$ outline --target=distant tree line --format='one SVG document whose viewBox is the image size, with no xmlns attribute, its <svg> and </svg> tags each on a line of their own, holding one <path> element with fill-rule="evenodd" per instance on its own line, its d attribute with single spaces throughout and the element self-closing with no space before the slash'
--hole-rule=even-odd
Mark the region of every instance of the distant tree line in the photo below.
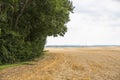
<svg viewBox="0 0 120 80">
<path fill-rule="evenodd" d="M 72 13 L 73 8 L 72 3 L 68 0 L 0 0 L 0 64 L 12 63 L 30 60 L 40 56 L 41 55 L 45 45 L 47 36 L 59 36 L 57 35 L 63 36 L 67 30 L 66 25 L 65 25 L 69 20 L 69 15 L 71 11 Z"/>
</svg>

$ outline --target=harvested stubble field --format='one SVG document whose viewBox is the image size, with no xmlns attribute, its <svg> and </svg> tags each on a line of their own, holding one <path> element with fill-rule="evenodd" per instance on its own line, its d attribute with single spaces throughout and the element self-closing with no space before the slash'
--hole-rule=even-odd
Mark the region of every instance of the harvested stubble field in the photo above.
<svg viewBox="0 0 120 80">
<path fill-rule="evenodd" d="M 48 49 L 47 55 L 42 59 L 38 59 L 38 60 L 33 62 L 32 64 L 24 65 L 19 66 L 6 69 L 0 71 L 0 80 L 120 80 L 120 47 L 90 47 L 88 48 L 46 48 L 47 51 Z"/>
</svg>

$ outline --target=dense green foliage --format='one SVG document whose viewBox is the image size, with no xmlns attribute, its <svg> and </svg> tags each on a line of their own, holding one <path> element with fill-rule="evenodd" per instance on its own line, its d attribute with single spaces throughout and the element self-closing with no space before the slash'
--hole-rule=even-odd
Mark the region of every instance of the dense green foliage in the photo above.
<svg viewBox="0 0 120 80">
<path fill-rule="evenodd" d="M 67 30 L 66 25 L 65 25 L 69 20 L 69 13 L 72 12 L 73 6 L 72 8 L 72 3 L 68 0 L 0 0 L 0 64 L 9 63 L 14 63 L 16 62 L 30 60 L 36 57 L 39 57 L 42 53 L 43 48 L 44 50 L 44 44 L 45 46 L 47 36 L 59 36 L 57 35 L 63 36 Z"/>
</svg>

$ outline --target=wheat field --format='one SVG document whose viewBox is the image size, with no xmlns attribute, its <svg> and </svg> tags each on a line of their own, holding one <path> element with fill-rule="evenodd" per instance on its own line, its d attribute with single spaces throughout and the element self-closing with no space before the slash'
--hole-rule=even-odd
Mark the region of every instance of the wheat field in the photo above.
<svg viewBox="0 0 120 80">
<path fill-rule="evenodd" d="M 0 71 L 0 80 L 120 80 L 120 47 L 85 47 L 83 48 L 45 48 L 45 50 L 49 51 L 45 54 L 48 54 L 42 59 L 38 59 L 31 64 L 27 65 L 23 65 L 6 69 Z"/>
</svg>

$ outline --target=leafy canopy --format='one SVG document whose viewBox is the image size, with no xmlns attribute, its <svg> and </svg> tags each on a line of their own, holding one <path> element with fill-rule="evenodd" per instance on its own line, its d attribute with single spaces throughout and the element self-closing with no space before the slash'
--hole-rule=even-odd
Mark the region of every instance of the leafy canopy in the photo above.
<svg viewBox="0 0 120 80">
<path fill-rule="evenodd" d="M 68 0 L 0 0 L 0 63 L 13 63 L 17 61 L 23 61 L 31 59 L 35 57 L 37 57 L 41 54 L 45 44 L 47 36 L 59 36 L 57 35 L 63 36 L 67 30 L 67 28 L 65 24 L 69 21 L 69 15 L 71 11 L 72 13 L 73 8 L 72 3 Z"/>
</svg>

